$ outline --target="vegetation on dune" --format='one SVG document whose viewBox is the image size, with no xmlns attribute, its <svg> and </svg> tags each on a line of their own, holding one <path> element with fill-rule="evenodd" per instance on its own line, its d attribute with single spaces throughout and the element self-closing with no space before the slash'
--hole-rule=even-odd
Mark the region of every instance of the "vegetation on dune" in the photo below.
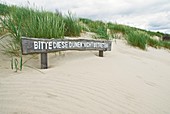
<svg viewBox="0 0 170 114">
<path fill-rule="evenodd" d="M 89 19 L 80 18 L 80 22 L 81 21 L 86 24 L 89 28 L 90 31 L 95 33 L 98 35 L 95 37 L 99 38 L 106 39 L 110 38 L 109 37 L 107 33 L 107 24 L 101 21 L 93 21 Z"/>
<path fill-rule="evenodd" d="M 127 33 L 132 30 L 131 29 L 129 26 L 127 26 L 119 24 L 108 23 L 108 28 L 114 32 L 112 33 L 119 33 L 120 32 L 125 35 Z"/>
<path fill-rule="evenodd" d="M 0 35 L 1 35 L 7 32 L 11 33 L 12 39 L 11 39 L 6 43 L 8 44 L 2 43 L 1 44 L 8 54 L 9 53 L 17 55 L 20 55 L 20 50 L 21 36 L 31 37 L 38 38 L 64 38 L 64 36 L 79 36 L 82 31 L 82 30 L 96 33 L 96 37 L 99 38 L 108 40 L 111 36 L 113 38 L 115 34 L 120 33 L 124 36 L 125 40 L 127 40 L 127 43 L 133 46 L 138 47 L 144 50 L 146 50 L 146 46 L 151 46 L 157 48 L 163 47 L 166 48 L 170 49 L 170 43 L 168 42 L 155 40 L 151 38 L 154 36 L 162 37 L 165 34 L 158 32 L 153 32 L 140 29 L 133 27 L 128 26 L 109 22 L 110 23 L 105 23 L 101 21 L 94 21 L 89 19 L 81 18 L 77 18 L 69 12 L 68 11 L 68 15 L 62 15 L 62 13 L 58 12 L 58 11 L 54 13 L 43 10 L 34 10 L 28 7 L 24 7 L 10 6 L 4 4 L 0 4 Z M 108 33 L 108 28 L 110 31 L 109 35 Z"/>
<path fill-rule="evenodd" d="M 78 19 L 69 12 L 68 11 L 68 15 L 65 16 L 64 19 L 65 28 L 64 33 L 65 36 L 80 36 L 81 31 L 82 29 Z"/>
<path fill-rule="evenodd" d="M 108 22 L 110 23 L 105 23 L 101 21 L 94 21 L 89 19 L 81 18 L 76 18 L 72 13 L 68 12 L 68 15 L 64 15 L 64 17 L 61 12 L 56 11 L 55 13 L 46 11 L 44 10 L 32 9 L 28 7 L 9 6 L 4 4 L 0 4 L 0 45 L 1 50 L 2 50 L 7 54 L 12 55 L 11 66 L 11 68 L 15 70 L 17 72 L 18 70 L 22 70 L 23 65 L 28 61 L 23 62 L 22 58 L 21 49 L 21 38 L 22 36 L 35 38 L 64 38 L 64 36 L 68 36 L 75 37 L 79 36 L 82 31 L 92 32 L 96 34 L 95 38 L 104 39 L 109 40 L 107 39 L 117 38 L 116 34 L 121 34 L 128 44 L 135 47 L 139 47 L 140 49 L 145 50 L 147 49 L 147 45 L 156 48 L 161 48 L 161 47 L 165 48 L 170 49 L 170 42 L 166 41 L 158 40 L 152 38 L 155 36 L 162 38 L 165 34 L 158 32 L 154 32 L 119 24 Z M 6 35 L 10 35 L 10 37 L 6 37 Z"/>
<path fill-rule="evenodd" d="M 133 46 L 138 47 L 141 49 L 145 50 L 146 48 L 147 40 L 150 39 L 150 36 L 147 34 L 143 32 L 139 31 L 129 31 L 128 35 L 127 33 L 126 35 L 126 39 L 128 43 L 129 44 Z"/>
<path fill-rule="evenodd" d="M 162 43 L 160 43 L 162 47 L 169 49 L 170 49 L 170 42 L 162 41 L 160 42 Z"/>
<path fill-rule="evenodd" d="M 18 53 L 14 55 L 19 55 L 20 51 L 21 36 L 31 37 L 36 38 L 64 38 L 64 36 L 80 36 L 81 28 L 80 24 L 79 26 L 79 22 L 70 12 L 68 15 L 64 16 L 59 12 L 54 13 L 42 10 L 34 10 L 30 8 L 20 7 L 14 6 L 10 6 L 5 5 L 7 8 L 8 6 L 9 11 L 8 13 L 3 12 L 4 15 L 5 13 L 5 18 L 0 17 L 1 24 L 2 26 L 0 29 L 0 31 L 5 30 L 10 33 L 11 33 L 12 39 L 8 44 L 2 44 L 5 49 L 7 53 L 12 53 L 10 54 Z"/>
<path fill-rule="evenodd" d="M 10 9 L 7 5 L 3 4 L 0 3 L 0 15 L 4 15 L 9 14 L 10 10 L 9 12 Z"/>
<path fill-rule="evenodd" d="M 133 46 L 138 47 L 141 49 L 146 50 L 146 47 L 149 46 L 156 48 L 161 48 L 161 47 L 165 48 L 170 49 L 170 43 L 166 41 L 158 40 L 151 38 L 155 36 L 162 38 L 165 34 L 158 32 L 154 32 L 141 29 L 124 25 L 114 23 L 108 22 L 110 23 L 104 23 L 101 21 L 93 21 L 89 19 L 87 19 L 81 18 L 80 20 L 86 24 L 87 24 L 91 32 L 95 32 L 98 35 L 105 36 L 103 37 L 98 37 L 101 38 L 108 39 L 109 35 L 107 33 L 106 29 L 109 29 L 111 34 L 112 38 L 115 38 L 116 35 L 114 34 L 121 33 L 123 35 L 128 44 Z"/>
</svg>

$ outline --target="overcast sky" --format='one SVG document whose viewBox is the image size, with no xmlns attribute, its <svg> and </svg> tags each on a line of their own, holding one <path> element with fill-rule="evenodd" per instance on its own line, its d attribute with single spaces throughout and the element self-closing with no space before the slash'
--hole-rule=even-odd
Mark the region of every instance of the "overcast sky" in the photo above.
<svg viewBox="0 0 170 114">
<path fill-rule="evenodd" d="M 170 0 L 0 0 L 3 4 L 4 3 L 23 6 L 30 4 L 40 8 L 42 7 L 47 10 L 53 11 L 58 10 L 64 13 L 71 11 L 71 12 L 76 14 L 78 18 L 79 17 L 83 17 L 98 20 L 102 20 L 107 22 L 109 21 L 128 25 L 133 26 L 144 29 L 158 31 L 170 34 Z"/>
</svg>

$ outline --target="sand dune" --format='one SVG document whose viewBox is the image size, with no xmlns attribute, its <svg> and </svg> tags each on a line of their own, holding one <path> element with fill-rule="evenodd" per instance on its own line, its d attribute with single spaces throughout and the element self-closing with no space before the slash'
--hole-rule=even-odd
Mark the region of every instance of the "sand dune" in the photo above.
<svg viewBox="0 0 170 114">
<path fill-rule="evenodd" d="M 0 71 L 2 72 L 0 75 L 0 114 L 169 114 L 170 112 L 170 54 L 167 50 L 150 48 L 146 52 L 129 46 L 122 40 L 117 40 L 117 43 L 113 43 L 112 51 L 105 53 L 103 58 L 97 56 L 97 52 L 90 51 L 84 52 L 71 51 L 63 52 L 63 56 L 57 56 L 54 54 L 49 54 L 49 62 L 50 68 L 46 70 L 40 70 L 41 72 L 25 67 L 22 72 L 15 73 L 8 68 L 9 59 L 4 59 L 0 61 L 2 65 Z M 38 57 L 28 62 L 28 64 L 38 68 L 39 64 Z M 1 55 L 1 57 L 5 55 Z"/>
</svg>

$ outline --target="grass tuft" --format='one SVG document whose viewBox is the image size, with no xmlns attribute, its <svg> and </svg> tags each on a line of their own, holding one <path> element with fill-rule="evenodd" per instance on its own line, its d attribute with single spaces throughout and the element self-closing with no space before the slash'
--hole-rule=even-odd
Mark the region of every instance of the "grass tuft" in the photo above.
<svg viewBox="0 0 170 114">
<path fill-rule="evenodd" d="M 126 39 L 128 43 L 129 44 L 133 46 L 138 47 L 141 49 L 145 50 L 146 48 L 147 40 L 150 39 L 150 36 L 143 32 L 139 31 L 131 31 L 127 34 L 126 35 Z"/>
<path fill-rule="evenodd" d="M 80 36 L 81 31 L 82 29 L 78 19 L 74 17 L 76 16 L 73 16 L 73 13 L 72 15 L 69 11 L 68 13 L 69 14 L 64 17 L 65 28 L 64 35 L 67 36 Z"/>
</svg>

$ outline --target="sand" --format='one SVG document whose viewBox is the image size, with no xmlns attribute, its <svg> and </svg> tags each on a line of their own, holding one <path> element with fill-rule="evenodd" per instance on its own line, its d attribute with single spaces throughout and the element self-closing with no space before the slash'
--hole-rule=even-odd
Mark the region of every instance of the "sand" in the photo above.
<svg viewBox="0 0 170 114">
<path fill-rule="evenodd" d="M 39 56 L 27 62 L 27 64 L 37 68 L 37 70 L 31 68 L 25 67 L 22 72 L 16 73 L 10 69 L 10 59 L 1 53 L 0 60 L 0 114 L 169 114 L 170 112 L 170 51 L 163 49 L 156 49 L 149 47 L 147 51 L 143 51 L 139 49 L 127 45 L 125 41 L 121 40 L 117 40 L 113 45 L 111 52 L 105 52 L 103 58 L 97 56 L 98 52 L 92 51 L 81 52 L 75 51 L 68 51 L 64 52 L 59 56 L 53 53 L 49 55 L 49 69 L 43 70 L 38 69 L 40 67 Z"/>
</svg>

